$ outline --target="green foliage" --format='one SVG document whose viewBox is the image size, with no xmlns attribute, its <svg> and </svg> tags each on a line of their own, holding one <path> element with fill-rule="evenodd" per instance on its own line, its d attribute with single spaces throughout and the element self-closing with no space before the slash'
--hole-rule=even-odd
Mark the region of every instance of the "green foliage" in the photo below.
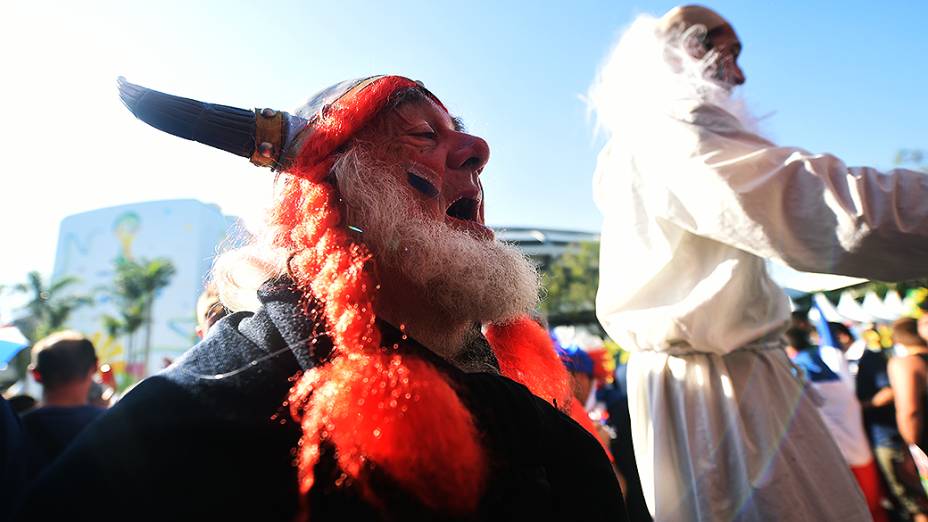
<svg viewBox="0 0 928 522">
<path fill-rule="evenodd" d="M 569 323 L 579 323 L 598 324 L 595 317 L 595 297 L 599 282 L 599 241 L 578 243 L 570 246 L 567 252 L 552 263 L 542 276 L 545 293 L 540 305 L 542 311 L 548 316 L 549 322 L 553 325 Z"/>
<path fill-rule="evenodd" d="M 31 344 L 59 330 L 63 330 L 69 317 L 75 310 L 92 302 L 92 298 L 88 296 L 69 294 L 65 292 L 69 287 L 79 282 L 77 277 L 64 277 L 46 284 L 39 272 L 33 271 L 27 275 L 27 282 L 14 285 L 10 289 L 13 293 L 26 294 L 29 300 L 20 310 L 23 314 L 13 322 Z M 29 362 L 29 350 L 23 350 L 11 361 L 19 379 L 25 376 Z"/>
<path fill-rule="evenodd" d="M 170 260 L 163 258 L 148 260 L 143 259 L 137 260 L 120 257 L 115 260 L 115 271 L 113 283 L 108 292 L 113 298 L 118 310 L 118 316 L 103 315 L 103 328 L 112 337 L 126 336 L 127 363 L 140 362 L 147 368 L 151 346 L 152 311 L 157 293 L 169 284 L 176 272 L 176 268 Z M 142 361 L 136 361 L 138 355 L 135 351 L 137 333 L 144 328 Z"/>
<path fill-rule="evenodd" d="M 46 285 L 41 276 L 36 270 L 27 274 L 27 282 L 15 285 L 11 288 L 14 293 L 27 294 L 30 300 L 20 309 L 26 313 L 15 322 L 23 335 L 33 343 L 50 334 L 63 329 L 68 318 L 73 311 L 92 302 L 91 297 L 65 294 L 65 290 L 80 281 L 75 277 L 67 277 L 61 278 Z"/>
<path fill-rule="evenodd" d="M 901 149 L 896 153 L 895 163 L 898 165 L 914 168 L 928 173 L 928 152 L 918 149 Z"/>
</svg>

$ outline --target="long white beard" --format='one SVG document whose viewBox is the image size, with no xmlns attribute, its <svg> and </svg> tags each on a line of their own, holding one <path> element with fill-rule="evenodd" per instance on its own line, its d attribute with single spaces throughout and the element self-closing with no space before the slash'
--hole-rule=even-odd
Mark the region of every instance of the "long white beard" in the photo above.
<svg viewBox="0 0 928 522">
<path fill-rule="evenodd" d="M 425 218 L 416 207 L 409 192 L 398 184 L 387 170 L 396 166 L 375 164 L 356 148 L 342 156 L 334 168 L 339 189 L 347 204 L 350 224 L 361 229 L 364 242 L 370 248 L 382 270 L 397 271 L 414 286 L 413 290 L 450 317 L 461 318 L 476 322 L 502 322 L 533 310 L 538 300 L 539 280 L 537 272 L 531 261 L 515 248 L 495 240 L 478 239 L 443 222 Z"/>
</svg>

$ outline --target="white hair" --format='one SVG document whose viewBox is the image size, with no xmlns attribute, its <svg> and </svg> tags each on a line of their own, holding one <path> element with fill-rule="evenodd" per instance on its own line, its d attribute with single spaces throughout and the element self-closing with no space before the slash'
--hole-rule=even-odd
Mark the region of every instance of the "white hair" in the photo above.
<svg viewBox="0 0 928 522">
<path fill-rule="evenodd" d="M 400 271 L 422 296 L 449 316 L 466 318 L 475 322 L 503 321 L 531 311 L 538 301 L 539 279 L 533 264 L 515 248 L 495 240 L 479 239 L 421 214 L 406 191 L 389 174 L 390 165 L 380 164 L 356 145 L 340 156 L 332 169 L 340 191 L 348 207 L 348 224 L 362 231 L 363 241 L 373 253 L 381 270 Z M 232 311 L 255 310 L 261 305 L 255 292 L 265 281 L 286 274 L 290 252 L 271 243 L 276 230 L 269 228 L 258 234 L 250 244 L 223 254 L 216 261 L 211 275 L 223 304 Z"/>
<path fill-rule="evenodd" d="M 256 293 L 265 281 L 287 274 L 287 261 L 289 254 L 286 250 L 272 243 L 273 228 L 265 225 L 266 228 L 251 235 L 244 246 L 232 248 L 220 254 L 214 262 L 209 278 L 214 285 L 220 301 L 230 312 L 245 311 L 255 311 L 261 306 Z M 288 175 L 280 175 L 276 183 L 280 183 L 281 178 Z"/>
<path fill-rule="evenodd" d="M 714 78 L 719 55 L 712 49 L 699 59 L 693 57 L 696 46 L 702 46 L 707 34 L 706 27 L 698 24 L 686 29 L 677 26 L 664 34 L 657 33 L 658 19 L 646 14 L 637 17 L 624 31 L 600 68 L 587 96 L 590 108 L 596 113 L 597 130 L 605 130 L 610 136 L 632 137 L 640 126 L 648 124 L 650 119 L 670 113 L 679 105 L 696 102 L 720 106 L 740 119 L 745 126 L 753 127 L 753 121 L 740 98 L 733 97 L 730 86 Z"/>
</svg>

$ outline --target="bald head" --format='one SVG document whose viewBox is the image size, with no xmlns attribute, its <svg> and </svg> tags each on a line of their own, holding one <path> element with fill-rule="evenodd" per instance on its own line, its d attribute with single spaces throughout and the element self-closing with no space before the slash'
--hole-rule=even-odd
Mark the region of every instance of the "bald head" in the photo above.
<svg viewBox="0 0 928 522">
<path fill-rule="evenodd" d="M 726 85 L 731 86 L 739 85 L 745 83 L 745 76 L 737 62 L 742 46 L 740 40 L 729 22 L 713 10 L 699 5 L 687 5 L 673 8 L 657 21 L 656 32 L 662 38 L 672 39 L 676 35 L 692 37 L 684 47 L 687 53 L 697 59 L 702 59 L 711 52 L 712 67 L 711 72 L 712 77 Z M 689 34 L 694 27 L 695 34 Z"/>
<path fill-rule="evenodd" d="M 660 18 L 657 25 L 657 31 L 662 34 L 665 34 L 671 30 L 677 28 L 684 31 L 696 25 L 703 25 L 708 33 L 723 26 L 730 25 L 723 17 L 711 9 L 698 5 L 687 5 L 685 6 L 678 6 L 673 8 Z"/>
</svg>

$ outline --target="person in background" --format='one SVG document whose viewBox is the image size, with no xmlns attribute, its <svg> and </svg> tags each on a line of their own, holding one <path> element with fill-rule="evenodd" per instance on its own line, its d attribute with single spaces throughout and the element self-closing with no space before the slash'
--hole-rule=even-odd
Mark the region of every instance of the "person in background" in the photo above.
<svg viewBox="0 0 928 522">
<path fill-rule="evenodd" d="M 913 318 L 900 318 L 893 323 L 893 339 L 902 354 L 889 360 L 888 369 L 891 384 L 895 394 L 894 401 L 899 432 L 906 443 L 917 445 L 924 450 L 928 448 L 925 431 L 925 413 L 926 379 L 928 379 L 928 342 L 918 334 L 918 321 Z"/>
<path fill-rule="evenodd" d="M 218 291 L 213 283 L 209 283 L 199 297 L 196 306 L 196 313 L 197 321 L 196 334 L 199 339 L 203 339 L 214 324 L 229 313 L 228 311 L 220 301 Z"/>
<path fill-rule="evenodd" d="M 612 446 L 613 434 L 607 426 L 590 418 L 584 406 L 588 404 L 593 396 L 596 387 L 595 368 L 594 360 L 588 353 L 578 346 L 569 346 L 565 348 L 555 344 L 559 356 L 570 376 L 572 393 L 575 399 L 574 406 L 576 413 L 571 416 L 590 432 L 595 434 L 610 458 L 617 478 L 624 495 L 628 488 L 627 482 L 616 462 L 620 456 L 613 453 Z"/>
<path fill-rule="evenodd" d="M 924 451 L 928 446 L 925 431 L 925 415 L 926 381 L 928 377 L 928 342 L 918 335 L 918 323 L 916 319 L 907 317 L 896 320 L 892 326 L 892 336 L 897 348 L 898 355 L 890 359 L 888 365 L 888 374 L 894 394 L 895 417 L 899 433 L 905 445 L 916 445 Z M 903 475 L 903 482 L 907 484 L 910 491 L 915 491 L 917 486 L 914 479 L 918 475 L 908 454 L 903 454 L 902 458 L 897 460 Z M 919 504 L 918 512 L 912 514 L 912 519 L 917 522 L 928 522 L 928 509 Z"/>
<path fill-rule="evenodd" d="M 897 514 L 903 520 L 921 520 L 928 512 L 928 497 L 913 472 L 911 458 L 897 428 L 894 401 L 894 392 L 890 384 L 886 351 L 879 349 L 864 349 L 858 363 L 858 369 L 855 380 L 856 384 L 856 394 L 862 409 L 865 428 L 876 460 Z"/>
<path fill-rule="evenodd" d="M 801 310 L 795 310 L 791 312 L 790 317 L 791 326 L 811 332 L 815 329 L 809 320 L 807 311 Z"/>
<path fill-rule="evenodd" d="M 845 353 L 856 340 L 856 338 L 850 330 L 847 325 L 837 322 L 829 322 L 828 325 L 830 332 L 834 341 L 837 345 L 836 347 L 840 349 Z"/>
<path fill-rule="evenodd" d="M 849 348 L 854 343 L 855 339 L 849 328 L 844 324 L 837 322 L 828 322 L 827 325 L 830 335 L 832 347 L 822 346 L 822 356 L 826 363 L 838 374 L 842 381 L 853 391 L 855 387 L 855 382 L 851 372 L 847 354 Z M 817 344 L 824 345 L 821 341 Z"/>
<path fill-rule="evenodd" d="M 574 397 L 581 405 L 587 405 L 594 387 L 594 364 L 592 358 L 582 349 L 576 346 L 567 346 L 569 347 L 559 349 L 559 355 L 567 370 L 571 377 L 571 384 Z"/>
<path fill-rule="evenodd" d="M 103 413 L 105 409 L 88 404 L 89 394 L 97 368 L 97 358 L 93 344 L 81 334 L 73 331 L 65 331 L 50 335 L 36 343 L 32 350 L 32 361 L 30 369 L 36 381 L 43 386 L 42 395 L 39 407 L 23 415 L 22 420 L 26 440 L 27 478 L 33 479 L 62 452 L 81 431 Z"/>
<path fill-rule="evenodd" d="M 628 367 L 630 409 L 639 470 L 649 507 L 657 520 L 867 520 L 871 517 L 854 481 L 787 359 L 780 342 L 791 312 L 788 298 L 768 273 L 766 259 L 776 259 L 798 270 L 892 281 L 928 276 L 928 175 L 902 168 L 885 173 L 866 167 L 849 167 L 838 157 L 774 143 L 757 132 L 758 122 L 735 93 L 746 77 L 739 64 L 743 42 L 732 23 L 711 9 L 696 5 L 676 7 L 659 18 L 642 14 L 624 31 L 590 88 L 589 99 L 610 139 L 598 157 L 593 194 L 603 215 L 596 314 L 609 336 L 632 353 Z"/>
<path fill-rule="evenodd" d="M 888 520 L 886 511 L 880 504 L 883 495 L 878 468 L 868 444 L 863 425 L 861 409 L 853 391 L 853 383 L 846 382 L 835 368 L 823 359 L 821 348 L 811 342 L 808 331 L 794 326 L 785 332 L 786 350 L 796 366 L 802 370 L 804 376 L 822 399 L 819 409 L 823 420 L 865 496 L 868 508 L 875 522 Z M 833 351 L 839 351 L 841 347 L 829 347 Z M 834 344 L 843 344 L 837 339 Z"/>
<path fill-rule="evenodd" d="M 617 457 L 615 464 L 624 481 L 623 490 L 626 506 L 630 520 L 645 522 L 652 520 L 643 493 L 636 463 L 631 431 L 631 421 L 628 408 L 627 377 L 627 365 L 617 355 L 617 359 L 612 382 L 606 382 L 603 387 L 597 390 L 597 399 L 606 405 L 607 416 L 606 420 L 614 435 L 610 443 L 610 452 Z"/>
</svg>

